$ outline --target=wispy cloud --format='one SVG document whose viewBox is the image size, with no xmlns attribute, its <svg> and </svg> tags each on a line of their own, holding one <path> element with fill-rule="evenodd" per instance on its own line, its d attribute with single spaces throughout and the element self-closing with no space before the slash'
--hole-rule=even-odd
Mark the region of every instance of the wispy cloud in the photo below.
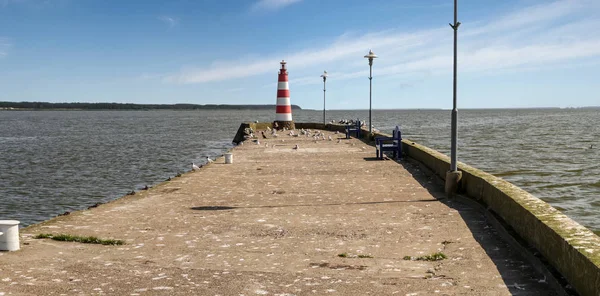
<svg viewBox="0 0 600 296">
<path fill-rule="evenodd" d="M 256 12 L 273 11 L 281 9 L 285 7 L 301 1 L 303 0 L 258 0 L 260 1 L 254 3 L 251 7 L 250 9 L 252 12 Z"/>
<path fill-rule="evenodd" d="M 161 21 L 166 24 L 169 28 L 172 28 L 178 25 L 179 23 L 179 19 L 177 18 L 172 17 L 168 16 L 159 16 L 157 19 Z"/>
<path fill-rule="evenodd" d="M 465 36 L 473 36 L 483 34 L 506 32 L 508 30 L 518 29 L 520 30 L 525 29 L 529 26 L 542 25 L 547 26 L 553 21 L 559 20 L 580 10 L 586 6 L 585 1 L 573 0 L 562 0 L 528 7 L 497 18 L 488 23 L 468 31 Z"/>
<path fill-rule="evenodd" d="M 404 31 L 390 30 L 360 34 L 344 34 L 319 50 L 307 49 L 294 52 L 277 52 L 250 60 L 239 60 L 234 63 L 215 61 L 211 66 L 200 68 L 187 68 L 175 73 L 167 74 L 162 78 L 165 82 L 186 84 L 219 81 L 255 76 L 276 71 L 279 61 L 283 58 L 287 60 L 296 77 L 291 82 L 301 84 L 321 83 L 316 74 L 327 68 L 333 80 L 351 79 L 368 75 L 368 67 L 362 57 L 371 47 L 381 58 L 375 62 L 374 72 L 379 76 L 427 73 L 427 76 L 450 72 L 452 68 L 452 30 L 446 26 L 409 33 Z M 600 59 L 600 18 L 587 14 L 596 3 L 588 0 L 561 0 L 528 7 L 484 21 L 466 23 L 459 29 L 459 71 L 478 73 L 493 70 L 499 70 L 556 66 L 592 58 Z"/>
<path fill-rule="evenodd" d="M 381 33 L 376 33 L 353 37 L 344 34 L 329 46 L 321 50 L 317 50 L 309 49 L 293 53 L 281 53 L 276 56 L 265 58 L 251 62 L 245 62 L 241 61 L 231 62 L 216 61 L 207 69 L 196 69 L 192 68 L 184 70 L 177 74 L 173 74 L 165 76 L 165 81 L 185 84 L 192 83 L 199 83 L 224 80 L 252 76 L 266 73 L 273 72 L 273 66 L 277 67 L 278 63 L 282 57 L 289 61 L 293 61 L 295 69 L 300 69 L 315 65 L 334 62 L 345 59 L 352 59 L 358 56 L 364 55 L 365 51 L 371 46 L 376 47 L 382 47 L 391 46 L 395 44 L 400 48 L 409 47 L 419 44 L 428 37 L 418 34 L 406 34 L 400 33 L 393 35 Z"/>
</svg>

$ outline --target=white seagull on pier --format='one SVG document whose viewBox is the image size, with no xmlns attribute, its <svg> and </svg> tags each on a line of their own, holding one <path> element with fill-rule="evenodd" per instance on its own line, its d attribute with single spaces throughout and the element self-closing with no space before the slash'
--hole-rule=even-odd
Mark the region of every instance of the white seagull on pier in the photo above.
<svg viewBox="0 0 600 296">
<path fill-rule="evenodd" d="M 200 169 L 200 167 L 199 167 L 195 164 L 192 162 L 192 170 L 194 170 L 195 171 Z"/>
<path fill-rule="evenodd" d="M 207 162 L 208 163 L 213 163 L 214 161 L 208 156 L 206 156 Z"/>
</svg>

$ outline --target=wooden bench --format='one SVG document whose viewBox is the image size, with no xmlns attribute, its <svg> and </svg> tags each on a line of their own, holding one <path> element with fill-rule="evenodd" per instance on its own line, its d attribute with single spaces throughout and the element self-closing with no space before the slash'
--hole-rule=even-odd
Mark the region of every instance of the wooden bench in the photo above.
<svg viewBox="0 0 600 296">
<path fill-rule="evenodd" d="M 360 138 L 361 132 L 362 121 L 358 120 L 353 124 L 349 125 L 346 125 L 345 130 L 346 135 L 346 139 L 349 139 L 352 134 L 354 134 L 356 138 Z"/>
<path fill-rule="evenodd" d="M 376 145 L 376 155 L 378 159 L 383 159 L 383 151 L 393 151 L 393 157 L 397 159 L 397 160 L 402 158 L 401 132 L 399 127 L 397 125 L 393 132 L 393 137 L 375 137 Z"/>
</svg>

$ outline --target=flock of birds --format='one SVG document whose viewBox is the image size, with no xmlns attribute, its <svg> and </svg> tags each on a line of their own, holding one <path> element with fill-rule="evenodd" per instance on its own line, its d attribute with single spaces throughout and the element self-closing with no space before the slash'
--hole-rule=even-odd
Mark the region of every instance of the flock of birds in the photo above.
<svg viewBox="0 0 600 296">
<path fill-rule="evenodd" d="M 353 125 L 360 121 L 359 119 L 355 120 L 352 120 L 342 119 L 336 122 L 335 120 L 331 120 L 330 123 L 333 124 L 337 123 L 340 124 Z M 361 126 L 365 126 L 366 125 L 364 121 L 363 123 L 362 121 Z"/>
<path fill-rule="evenodd" d="M 363 121 L 358 120 L 360 119 L 355 120 L 351 120 L 343 119 L 336 122 L 335 120 L 331 120 L 329 123 L 333 124 L 337 124 L 354 125 L 359 122 L 361 123 L 361 127 L 366 127 L 366 123 Z M 374 131 L 379 132 L 380 130 L 374 127 L 376 126 L 372 125 L 371 124 L 371 129 Z"/>
<path fill-rule="evenodd" d="M 291 137 L 298 137 L 302 136 L 307 137 L 312 137 L 315 142 L 317 142 L 320 140 L 324 141 L 325 140 L 334 141 L 331 135 L 326 137 L 325 133 L 319 130 L 311 131 L 313 130 L 301 128 L 299 131 L 294 130 L 290 130 L 284 127 L 281 131 Z M 250 130 L 244 137 L 244 140 L 251 140 L 257 145 L 262 145 L 259 138 L 266 139 L 268 138 L 264 131 L 260 131 L 260 138 L 259 137 L 254 134 L 254 131 Z M 276 129 L 272 129 L 268 126 L 266 130 L 272 138 L 278 138 L 279 136 Z M 297 150 L 300 146 L 296 145 L 293 149 Z M 243 141 L 238 145 L 244 145 L 244 141 Z M 265 147 L 268 148 L 268 143 L 265 143 Z M 339 130 L 334 133 L 339 135 Z M 338 139 L 338 144 L 342 140 Z M 283 139 L 280 141 L 285 142 L 285 140 Z"/>
</svg>

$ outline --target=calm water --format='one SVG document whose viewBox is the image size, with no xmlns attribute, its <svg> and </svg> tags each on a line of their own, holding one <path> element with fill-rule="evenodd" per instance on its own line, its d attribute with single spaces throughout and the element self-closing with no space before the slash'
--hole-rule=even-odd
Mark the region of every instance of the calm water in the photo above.
<svg viewBox="0 0 600 296">
<path fill-rule="evenodd" d="M 64 212 L 82 209 L 99 202 L 105 202 L 119 197 L 130 191 L 158 183 L 180 172 L 189 170 L 191 161 L 202 163 L 204 156 L 218 156 L 228 149 L 240 123 L 244 121 L 273 121 L 273 111 L 40 111 L 0 112 L 0 219 L 16 219 L 27 225 L 46 220 Z M 502 110 L 459 110 L 459 160 L 501 177 L 519 186 L 551 204 L 582 224 L 600 233 L 600 110 L 511 110 Z M 373 112 L 373 125 L 389 133 L 397 123 L 402 127 L 404 137 L 449 154 L 450 136 L 450 111 L 395 110 L 378 110 Z M 328 120 L 335 119 L 368 118 L 368 111 L 328 111 Z M 294 111 L 294 120 L 298 122 L 321 122 L 322 111 Z"/>
</svg>

